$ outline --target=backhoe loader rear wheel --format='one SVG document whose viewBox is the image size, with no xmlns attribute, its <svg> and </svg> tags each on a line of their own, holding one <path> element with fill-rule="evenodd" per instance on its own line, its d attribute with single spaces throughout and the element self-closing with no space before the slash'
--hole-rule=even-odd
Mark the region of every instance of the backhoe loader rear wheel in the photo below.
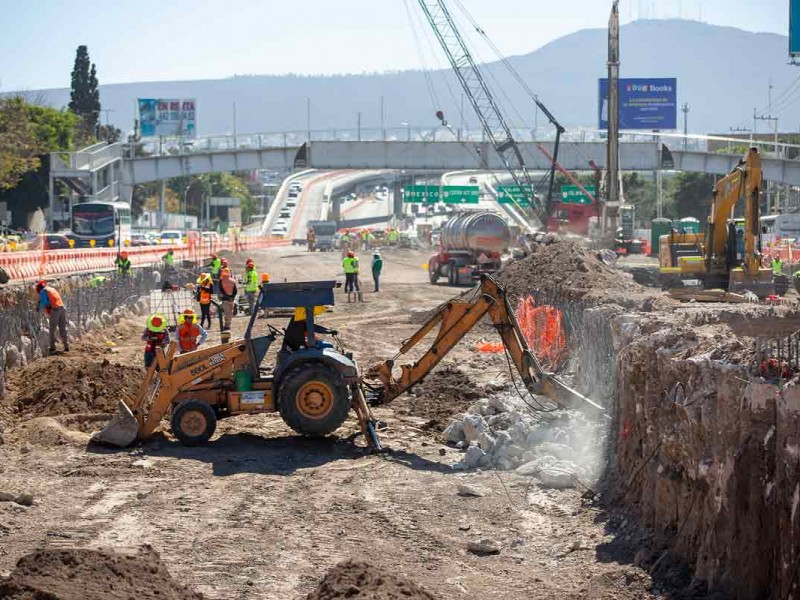
<svg viewBox="0 0 800 600">
<path fill-rule="evenodd" d="M 337 372 L 321 364 L 307 363 L 291 370 L 282 378 L 278 395 L 279 412 L 284 421 L 295 431 L 303 435 L 324 436 L 337 430 L 347 418 L 351 405 L 346 384 Z"/>
<path fill-rule="evenodd" d="M 171 427 L 172 432 L 182 444 L 189 446 L 201 445 L 208 441 L 213 435 L 216 429 L 217 417 L 212 407 L 207 403 L 196 400 L 185 400 L 172 410 Z"/>
</svg>

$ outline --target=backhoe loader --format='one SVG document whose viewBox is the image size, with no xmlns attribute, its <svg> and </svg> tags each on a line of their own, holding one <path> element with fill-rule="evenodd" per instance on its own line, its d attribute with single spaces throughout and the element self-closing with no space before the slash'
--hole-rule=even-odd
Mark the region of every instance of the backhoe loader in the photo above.
<svg viewBox="0 0 800 600">
<path fill-rule="evenodd" d="M 333 432 L 344 422 L 351 407 L 355 412 L 365 439 L 375 450 L 382 448 L 370 406 L 389 403 L 420 382 L 485 315 L 490 317 L 528 391 L 546 396 L 565 407 L 579 407 L 596 414 L 604 413 L 604 409 L 568 386 L 555 375 L 545 371 L 527 344 L 501 284 L 489 275 L 483 275 L 472 300 L 454 299 L 443 305 L 401 348 L 393 358 L 375 365 L 361 376 L 351 353 L 316 338 L 312 307 L 334 304 L 334 282 L 263 284 L 258 303 L 261 308 L 305 307 L 306 316 L 306 345 L 295 352 L 284 347 L 279 353 L 275 368 L 264 376 L 261 364 L 269 347 L 281 333 L 271 325 L 269 336 L 251 337 L 257 315 L 252 315 L 244 339 L 177 356 L 174 342 L 164 354 L 160 350 L 136 397 L 120 404 L 120 412 L 94 440 L 124 447 L 152 434 L 166 415 L 171 414 L 171 431 L 182 443 L 190 445 L 202 444 L 212 437 L 218 419 L 234 415 L 277 411 L 292 429 L 305 435 L 325 435 Z M 412 365 L 403 365 L 398 379 L 392 375 L 396 360 L 421 342 L 438 324 L 440 328 L 430 348 Z M 243 390 L 242 381 L 253 389 Z"/>
</svg>

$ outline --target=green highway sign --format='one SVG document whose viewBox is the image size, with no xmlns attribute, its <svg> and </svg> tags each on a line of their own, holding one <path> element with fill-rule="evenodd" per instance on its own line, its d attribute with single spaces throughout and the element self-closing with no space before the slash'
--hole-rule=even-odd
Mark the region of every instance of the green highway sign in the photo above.
<svg viewBox="0 0 800 600">
<path fill-rule="evenodd" d="M 443 202 L 447 204 L 478 204 L 480 200 L 480 187 L 476 185 L 472 186 L 443 186 L 442 189 Z"/>
<path fill-rule="evenodd" d="M 561 185 L 561 202 L 567 204 L 584 204 L 589 205 L 591 202 L 577 185 Z M 594 197 L 596 197 L 596 187 L 592 185 L 588 185 L 583 188 Z"/>
<path fill-rule="evenodd" d="M 404 186 L 403 197 L 403 203 L 419 203 L 432 204 L 442 201 L 448 204 L 475 204 L 479 203 L 480 197 L 480 186 L 448 186 L 426 185 Z"/>
<path fill-rule="evenodd" d="M 414 185 L 412 186 L 405 186 L 403 192 L 403 203 L 425 203 L 430 204 L 439 202 L 440 186 L 436 185 Z"/>
<path fill-rule="evenodd" d="M 527 196 L 523 191 L 522 186 L 512 185 L 501 185 L 497 187 L 497 196 L 499 204 L 516 204 L 522 207 L 530 207 L 531 205 L 530 199 L 534 194 L 532 186 L 527 186 Z"/>
</svg>

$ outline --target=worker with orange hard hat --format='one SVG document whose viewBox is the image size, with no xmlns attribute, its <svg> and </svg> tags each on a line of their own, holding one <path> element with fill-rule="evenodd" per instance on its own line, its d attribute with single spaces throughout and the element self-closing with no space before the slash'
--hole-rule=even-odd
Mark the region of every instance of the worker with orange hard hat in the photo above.
<svg viewBox="0 0 800 600">
<path fill-rule="evenodd" d="M 248 314 L 252 315 L 255 309 L 256 299 L 259 288 L 259 279 L 258 274 L 256 271 L 255 264 L 252 258 L 247 258 L 245 269 L 243 276 L 243 282 L 245 286 L 245 295 L 248 305 Z"/>
<path fill-rule="evenodd" d="M 130 260 L 128 256 L 128 252 L 124 250 L 117 255 L 115 262 L 115 266 L 117 267 L 117 273 L 120 275 L 126 276 L 130 274 L 132 265 Z"/>
<path fill-rule="evenodd" d="M 196 323 L 197 316 L 192 309 L 186 309 L 180 317 L 182 321 L 179 325 L 176 331 L 181 354 L 196 350 L 207 339 L 208 335 L 207 331 Z"/>
</svg>

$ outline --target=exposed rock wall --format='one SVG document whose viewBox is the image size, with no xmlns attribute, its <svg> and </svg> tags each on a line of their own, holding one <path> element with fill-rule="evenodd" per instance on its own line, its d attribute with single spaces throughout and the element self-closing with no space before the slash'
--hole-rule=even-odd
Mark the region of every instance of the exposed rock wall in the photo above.
<svg viewBox="0 0 800 600">
<path fill-rule="evenodd" d="M 612 492 L 616 501 L 635 509 L 641 525 L 655 532 L 656 556 L 674 554 L 689 565 L 698 586 L 726 592 L 736 599 L 797 597 L 800 542 L 800 388 L 792 386 L 781 388 L 752 375 L 745 364 L 736 364 L 736 350 L 743 347 L 742 341 L 723 325 L 692 328 L 673 315 L 639 315 L 635 317 L 620 315 L 610 317 L 617 350 L 617 389 L 613 438 Z"/>
</svg>

